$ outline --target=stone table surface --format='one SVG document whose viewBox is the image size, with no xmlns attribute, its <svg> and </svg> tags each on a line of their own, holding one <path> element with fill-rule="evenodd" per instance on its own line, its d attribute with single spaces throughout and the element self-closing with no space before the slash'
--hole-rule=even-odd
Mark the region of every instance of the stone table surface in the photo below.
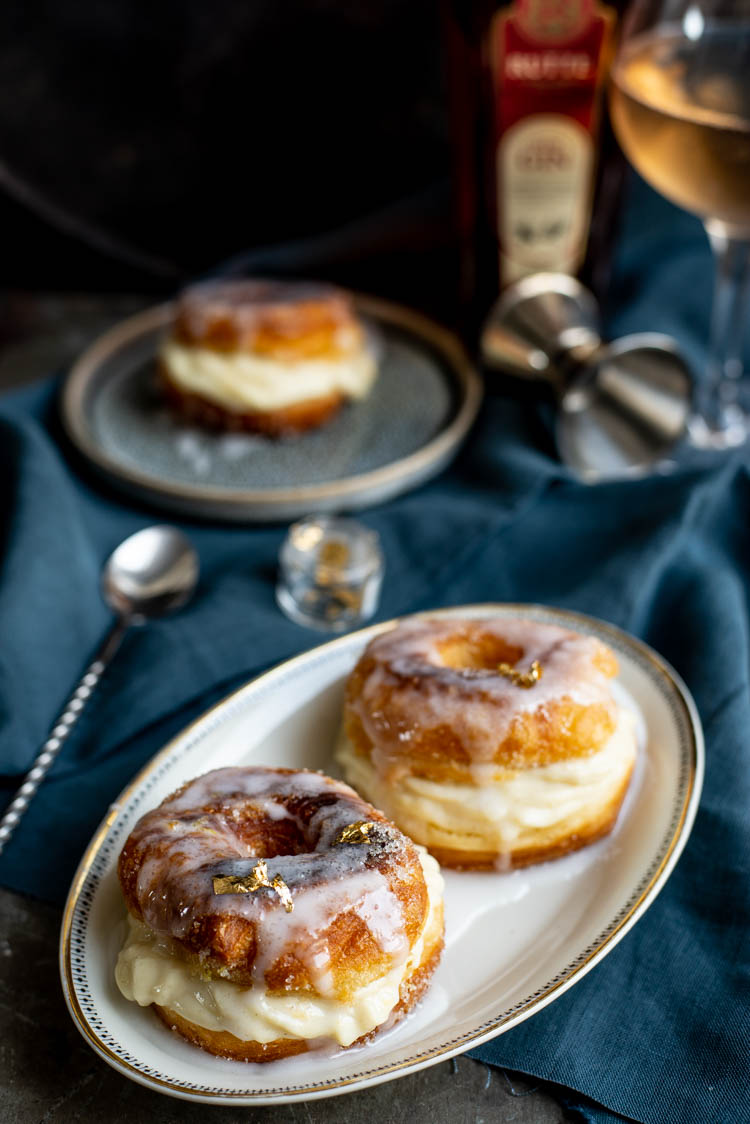
<svg viewBox="0 0 750 1124">
<path fill-rule="evenodd" d="M 194 1121 L 293 1124 L 395 1124 L 408 1118 L 414 1124 L 559 1124 L 573 1119 L 564 1113 L 549 1089 L 464 1057 L 440 1062 L 424 1070 L 363 1091 L 322 1100 L 272 1107 L 240 1108 L 201 1105 L 175 1100 L 129 1081 L 98 1058 L 79 1035 L 66 1010 L 59 982 L 57 952 L 61 912 L 57 907 L 0 889 L 0 1120 L 7 1124 L 66 1124 L 70 1121 L 113 1124 L 147 1121 L 151 1124 Z M 6 293 L 0 295 L 0 393 L 63 369 L 102 329 L 151 302 L 139 296 L 115 295 Z"/>
<path fill-rule="evenodd" d="M 127 1080 L 96 1056 L 78 1033 L 66 1009 L 59 984 L 57 954 L 60 909 L 0 890 L 0 1011 L 3 1030 L 0 1039 L 0 1120 L 7 1124 L 65 1124 L 69 1121 L 114 1124 L 147 1121 L 151 1124 L 207 1124 L 228 1124 L 241 1121 L 247 1124 L 358 1124 L 396 1124 L 407 1119 L 416 1124 L 559 1124 L 567 1119 L 551 1096 L 531 1084 L 464 1057 L 443 1062 L 425 1070 L 373 1088 L 328 1099 L 279 1106 L 248 1108 L 209 1106 L 175 1100 Z"/>
</svg>

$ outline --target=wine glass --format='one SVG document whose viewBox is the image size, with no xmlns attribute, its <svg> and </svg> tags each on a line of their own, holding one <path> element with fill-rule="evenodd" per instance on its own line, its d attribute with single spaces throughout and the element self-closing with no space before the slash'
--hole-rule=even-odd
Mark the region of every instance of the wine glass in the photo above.
<svg viewBox="0 0 750 1124">
<path fill-rule="evenodd" d="M 696 387 L 694 414 L 689 425 L 689 439 L 700 448 L 722 449 L 743 443 L 750 432 L 750 416 L 741 408 L 740 379 L 742 373 L 743 311 L 750 289 L 750 0 L 636 0 L 627 14 L 612 74 L 610 103 L 613 125 L 626 156 L 643 177 L 661 194 L 702 218 L 717 263 L 707 371 Z"/>
</svg>

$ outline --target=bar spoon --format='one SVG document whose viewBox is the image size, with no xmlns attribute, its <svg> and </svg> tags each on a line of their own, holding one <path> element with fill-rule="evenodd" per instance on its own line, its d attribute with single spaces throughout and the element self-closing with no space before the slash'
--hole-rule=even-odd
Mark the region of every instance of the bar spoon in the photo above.
<svg viewBox="0 0 750 1124">
<path fill-rule="evenodd" d="M 196 551 L 184 534 L 168 524 L 145 527 L 124 540 L 113 552 L 103 568 L 101 582 L 102 597 L 117 615 L 115 621 L 62 711 L 18 791 L 0 820 L 0 855 L 70 734 L 129 628 L 180 608 L 192 597 L 198 579 L 199 563 Z"/>
</svg>

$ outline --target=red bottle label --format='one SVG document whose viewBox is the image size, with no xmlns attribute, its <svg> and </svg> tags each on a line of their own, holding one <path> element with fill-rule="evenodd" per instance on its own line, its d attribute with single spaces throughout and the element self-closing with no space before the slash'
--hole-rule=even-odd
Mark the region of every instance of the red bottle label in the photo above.
<svg viewBox="0 0 750 1124">
<path fill-rule="evenodd" d="M 538 270 L 575 271 L 584 258 L 592 200 L 601 90 L 609 58 L 614 11 L 591 0 L 518 0 L 510 7 L 499 12 L 492 23 L 489 43 L 495 101 L 495 132 L 497 225 L 502 281 L 508 281 Z"/>
</svg>

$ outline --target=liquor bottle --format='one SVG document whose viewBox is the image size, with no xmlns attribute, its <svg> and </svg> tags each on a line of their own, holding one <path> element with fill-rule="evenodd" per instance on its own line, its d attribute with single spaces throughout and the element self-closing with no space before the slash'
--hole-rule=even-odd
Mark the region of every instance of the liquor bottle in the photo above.
<svg viewBox="0 0 750 1124">
<path fill-rule="evenodd" d="M 480 317 L 503 286 L 533 272 L 548 271 L 575 274 L 602 294 L 623 165 L 606 118 L 604 86 L 613 54 L 619 3 L 586 0 L 449 0 L 445 7 L 448 77 L 455 149 L 457 222 L 461 253 L 461 299 Z"/>
</svg>

